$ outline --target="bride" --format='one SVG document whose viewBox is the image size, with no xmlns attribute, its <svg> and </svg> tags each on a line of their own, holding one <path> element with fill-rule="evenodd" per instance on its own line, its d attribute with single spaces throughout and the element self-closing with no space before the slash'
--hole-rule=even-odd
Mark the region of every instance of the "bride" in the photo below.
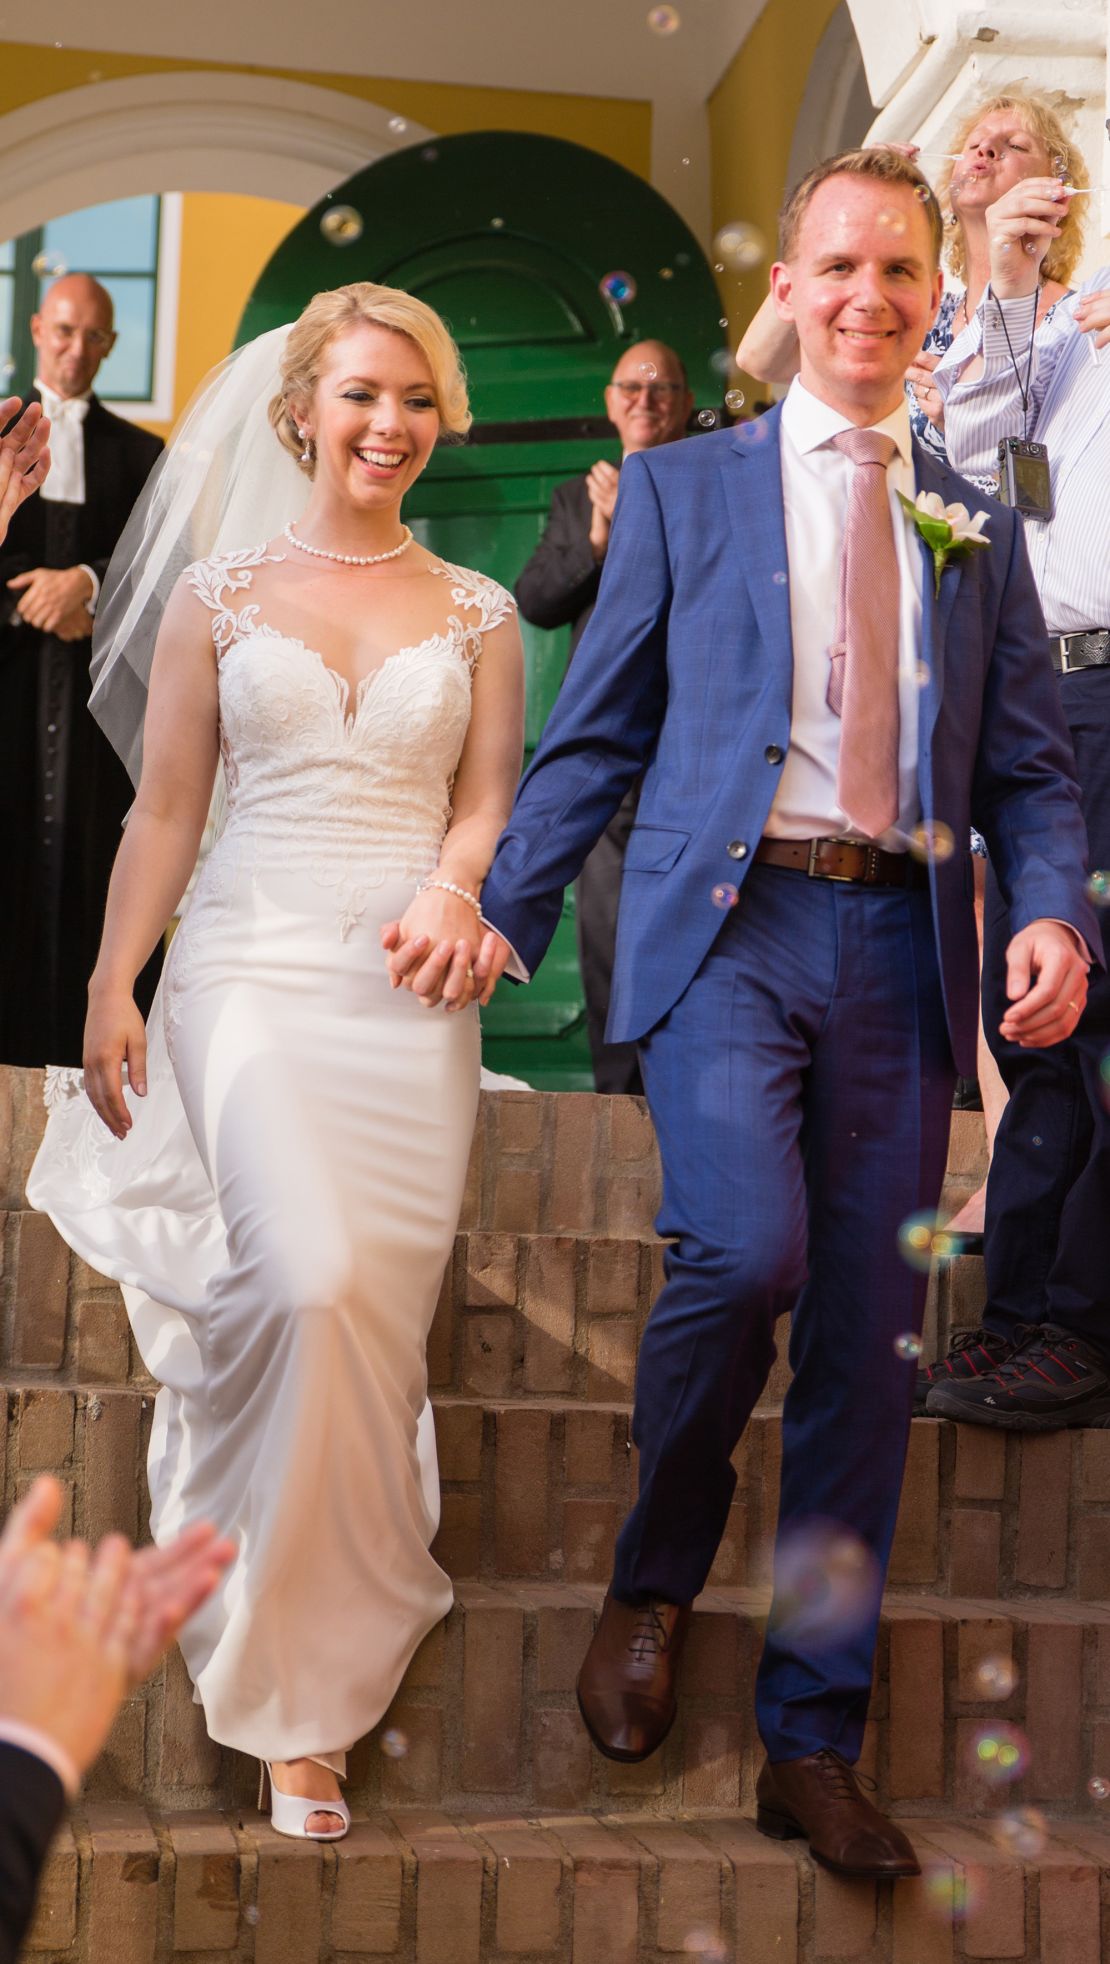
<svg viewBox="0 0 1110 1964">
<path fill-rule="evenodd" d="M 424 1347 L 461 1204 L 479 1085 L 478 1002 L 488 999 L 493 945 L 477 897 L 511 804 L 522 753 L 523 665 L 512 600 L 489 578 L 440 561 L 401 522 L 401 504 L 441 437 L 462 436 L 471 422 L 458 350 L 428 306 L 397 290 L 360 282 L 315 296 L 299 319 L 235 356 L 192 412 L 117 556 L 93 706 L 141 781 L 113 872 L 101 951 L 90 983 L 83 1101 L 71 1076 L 52 1074 L 53 1110 L 28 1191 L 77 1251 L 120 1282 L 144 1361 L 161 1382 L 148 1465 L 156 1541 L 205 1516 L 237 1538 L 239 1559 L 182 1644 L 212 1739 L 260 1758 L 280 1831 L 335 1840 L 350 1824 L 339 1790 L 347 1749 L 382 1717 L 419 1642 L 451 1606 L 451 1585 L 429 1553 L 438 1507 Z M 145 1031 L 131 987 L 174 912 L 195 862 L 219 764 L 226 784 L 226 819 L 172 945 L 162 990 Z M 205 537 L 233 546 L 181 568 Z M 160 618 L 142 721 L 152 621 Z"/>
</svg>

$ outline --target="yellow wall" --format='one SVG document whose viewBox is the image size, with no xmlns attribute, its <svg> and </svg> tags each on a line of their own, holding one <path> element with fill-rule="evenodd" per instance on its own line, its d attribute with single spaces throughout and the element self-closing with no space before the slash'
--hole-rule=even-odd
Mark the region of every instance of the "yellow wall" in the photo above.
<svg viewBox="0 0 1110 1964">
<path fill-rule="evenodd" d="M 776 253 L 777 214 L 786 190 L 786 175 L 796 124 L 814 53 L 839 0 L 769 0 L 744 44 L 709 100 L 713 228 L 741 219 L 758 226 L 769 243 L 767 261 L 747 274 L 718 276 L 734 347 L 766 294 L 769 268 Z M 756 394 L 765 392 L 758 383 L 750 385 Z"/>
<path fill-rule="evenodd" d="M 258 276 L 275 249 L 302 215 L 301 206 L 245 196 L 194 193 L 183 198 L 174 418 L 180 412 L 206 372 L 229 352 L 244 307 Z M 170 425 L 150 422 L 146 426 L 165 436 Z"/>
<path fill-rule="evenodd" d="M 477 87 L 368 76 L 364 77 L 254 65 L 210 63 L 72 49 L 56 49 L 0 40 L 0 114 L 63 90 L 133 75 L 210 69 L 217 72 L 279 75 L 290 80 L 333 89 L 372 102 L 447 135 L 476 129 L 512 129 L 556 136 L 591 147 L 645 177 L 650 175 L 651 103 L 579 94 Z"/>
</svg>

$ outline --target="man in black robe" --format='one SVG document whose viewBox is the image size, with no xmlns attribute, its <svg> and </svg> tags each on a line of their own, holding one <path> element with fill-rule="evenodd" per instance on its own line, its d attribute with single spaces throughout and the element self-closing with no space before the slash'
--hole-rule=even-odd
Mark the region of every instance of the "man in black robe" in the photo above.
<svg viewBox="0 0 1110 1964">
<path fill-rule="evenodd" d="M 96 372 L 114 344 L 112 300 L 107 291 L 88 275 L 68 274 L 53 283 L 31 323 L 37 366 L 34 393 L 51 419 L 52 468 L 42 491 L 17 512 L 0 556 L 0 978 L 0 1062 L 27 1065 L 80 1064 L 88 977 L 95 962 L 110 869 L 133 792 L 127 774 L 88 712 L 90 636 L 101 580 L 128 515 L 162 447 L 159 439 L 109 412 L 91 391 Z M 143 973 L 141 1005 L 147 1008 L 157 976 L 156 961 Z"/>
</svg>

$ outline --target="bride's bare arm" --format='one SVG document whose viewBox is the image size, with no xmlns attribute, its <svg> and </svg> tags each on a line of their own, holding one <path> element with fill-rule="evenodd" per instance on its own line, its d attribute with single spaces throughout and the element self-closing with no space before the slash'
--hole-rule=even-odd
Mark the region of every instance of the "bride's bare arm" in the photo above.
<svg viewBox="0 0 1110 1964">
<path fill-rule="evenodd" d="M 180 582 L 170 599 L 156 645 L 145 726 L 142 778 L 113 867 L 100 950 L 90 984 L 84 1048 L 85 1086 L 96 1111 L 117 1137 L 123 1138 L 133 1122 L 122 1094 L 122 1066 L 127 1062 L 129 1083 L 137 1094 L 146 1095 L 146 1032 L 133 996 L 134 980 L 149 958 L 181 898 L 194 865 L 210 801 L 218 754 L 218 710 L 216 666 L 208 611 Z"/>
<path fill-rule="evenodd" d="M 744 334 L 736 353 L 736 363 L 741 370 L 766 383 L 787 383 L 799 372 L 799 347 L 795 327 L 779 317 L 772 294 L 768 294 Z"/>
<path fill-rule="evenodd" d="M 452 816 L 433 877 L 479 895 L 497 843 L 510 815 L 523 753 L 524 719 L 523 655 L 516 614 L 486 634 L 474 679 L 471 718 L 452 792 Z M 472 970 L 487 939 L 470 905 L 437 887 L 415 897 L 400 923 L 389 923 L 382 933 L 394 982 L 410 988 L 428 1006 L 443 1000 L 446 1007 L 464 1007 L 477 993 Z"/>
</svg>

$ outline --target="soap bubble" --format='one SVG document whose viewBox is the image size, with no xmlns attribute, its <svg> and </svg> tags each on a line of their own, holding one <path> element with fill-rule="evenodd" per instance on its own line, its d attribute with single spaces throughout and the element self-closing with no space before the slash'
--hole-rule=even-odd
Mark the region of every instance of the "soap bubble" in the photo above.
<svg viewBox="0 0 1110 1964">
<path fill-rule="evenodd" d="M 743 409 L 745 402 L 745 396 L 743 391 L 739 389 L 731 389 L 726 391 L 724 399 L 726 408 L 734 414 Z"/>
<path fill-rule="evenodd" d="M 1054 175 L 1062 181 L 1066 182 L 1068 177 L 1068 167 L 1066 158 L 1061 155 L 1056 155 L 1053 160 L 1052 169 Z"/>
<path fill-rule="evenodd" d="M 713 241 L 715 255 L 729 270 L 738 271 L 750 270 L 759 265 L 767 255 L 767 242 L 757 227 L 747 221 L 736 220 L 720 228 Z"/>
<path fill-rule="evenodd" d="M 785 586 L 788 582 L 788 574 L 784 571 L 780 570 L 773 573 L 772 578 L 772 583 L 779 586 Z M 758 430 L 758 424 L 751 426 Z"/>
<path fill-rule="evenodd" d="M 505 224 L 504 217 L 494 217 L 489 221 L 491 229 L 503 229 Z"/>
<path fill-rule="evenodd" d="M 726 376 L 731 370 L 733 366 L 733 359 L 731 353 L 725 349 L 715 349 L 709 358 L 709 366 L 713 373 L 720 376 Z"/>
<path fill-rule="evenodd" d="M 723 262 L 716 262 L 713 267 L 714 274 L 723 274 L 726 270 Z"/>
<path fill-rule="evenodd" d="M 874 1613 L 882 1586 L 881 1569 L 872 1551 L 853 1530 L 830 1520 L 815 1519 L 788 1525 L 780 1534 L 774 1561 L 775 1587 L 771 1613 L 772 1626 L 785 1645 L 802 1644 L 812 1646 L 839 1643 L 865 1628 Z"/>
<path fill-rule="evenodd" d="M 912 856 L 923 863 L 942 863 L 950 858 L 955 848 L 955 841 L 951 829 L 940 820 L 924 820 L 914 827 L 909 836 L 909 850 Z"/>
<path fill-rule="evenodd" d="M 923 1870 L 923 1885 L 929 1909 L 953 1921 L 960 1921 L 974 1908 L 977 1894 L 972 1874 L 957 1868 L 925 1866 Z"/>
<path fill-rule="evenodd" d="M 635 300 L 637 292 L 636 282 L 629 273 L 615 269 L 602 277 L 599 289 L 603 297 L 617 305 L 625 305 Z"/>
<path fill-rule="evenodd" d="M 647 361 L 639 364 L 638 373 L 642 380 L 647 381 L 656 380 L 658 373 L 657 367 L 653 362 Z"/>
<path fill-rule="evenodd" d="M 1090 1798 L 1098 1803 L 1110 1799 L 1110 1779 L 1100 1776 L 1093 1776 L 1087 1784 L 1087 1791 Z"/>
<path fill-rule="evenodd" d="M 917 687 L 921 689 L 927 686 L 930 678 L 930 669 L 928 664 L 922 660 L 918 660 L 915 666 L 914 677 Z"/>
<path fill-rule="evenodd" d="M 700 411 L 697 416 L 697 423 L 704 429 L 711 429 L 715 427 L 717 422 L 717 414 L 714 410 L 707 408 Z"/>
<path fill-rule="evenodd" d="M 391 1728 L 383 1732 L 380 1739 L 380 1749 L 385 1756 L 397 1761 L 407 1755 L 409 1748 L 409 1742 L 405 1732 Z"/>
<path fill-rule="evenodd" d="M 896 1355 L 904 1361 L 914 1361 L 921 1356 L 923 1349 L 923 1340 L 917 1333 L 910 1331 L 898 1335 L 894 1340 L 893 1347 Z"/>
<path fill-rule="evenodd" d="M 938 1216 L 934 1212 L 922 1211 L 907 1217 L 898 1230 L 898 1244 L 899 1252 L 908 1265 L 922 1272 L 927 1272 L 934 1258 L 943 1258 L 953 1254 L 956 1245 L 953 1237 L 941 1227 Z"/>
<path fill-rule="evenodd" d="M 727 315 L 726 317 L 720 317 L 718 324 L 723 329 L 727 329 L 729 323 Z"/>
<path fill-rule="evenodd" d="M 420 152 L 421 160 L 428 164 L 432 164 L 439 160 L 439 152 L 437 147 L 433 145 L 427 145 Z"/>
<path fill-rule="evenodd" d="M 390 132 L 395 135 L 402 135 L 406 133 L 408 129 L 408 125 L 406 119 L 398 115 L 389 118 L 388 127 Z"/>
<path fill-rule="evenodd" d="M 976 1772 L 990 1785 L 1002 1786 L 1020 1778 L 1029 1763 L 1029 1745 L 1025 1736 L 1014 1724 L 998 1723 L 980 1729 L 973 1735 L 972 1750 L 972 1763 Z"/>
<path fill-rule="evenodd" d="M 59 278 L 67 272 L 66 262 L 56 253 L 45 250 L 36 255 L 32 263 L 32 271 L 40 278 Z"/>
<path fill-rule="evenodd" d="M 336 205 L 329 208 L 321 217 L 320 230 L 325 239 L 333 245 L 346 246 L 356 241 L 363 235 L 364 223 L 361 215 L 354 207 L 347 205 Z"/>
<path fill-rule="evenodd" d="M 16 366 L 14 359 L 9 355 L 5 355 L 0 361 L 0 381 L 7 382 L 13 376 Z"/>
<path fill-rule="evenodd" d="M 690 165 L 691 160 L 689 156 L 683 156 L 681 159 L 682 166 L 687 167 Z"/>
<path fill-rule="evenodd" d="M 934 195 L 930 187 L 926 183 L 916 187 L 914 195 L 918 201 L 923 205 L 928 205 L 932 199 Z"/>
<path fill-rule="evenodd" d="M 728 883 L 722 883 L 717 885 L 712 889 L 711 898 L 713 905 L 723 911 L 729 910 L 738 903 L 739 896 L 737 888 L 733 885 Z"/>
<path fill-rule="evenodd" d="M 244 1910 L 244 1919 L 250 1925 L 255 1926 L 260 1922 L 261 1916 L 261 1912 L 257 1905 L 253 1904 L 248 1906 Z"/>
<path fill-rule="evenodd" d="M 722 1944 L 718 1932 L 705 1929 L 692 1929 L 684 1939 L 682 1947 L 683 1954 L 696 1956 L 702 1960 L 702 1964 L 728 1964 L 728 1953 Z"/>
<path fill-rule="evenodd" d="M 672 280 L 674 276 L 674 270 L 670 265 L 659 268 L 659 278 L 666 281 Z"/>
<path fill-rule="evenodd" d="M 681 27 L 681 17 L 675 6 L 666 4 L 652 7 L 647 15 L 647 25 L 652 32 L 661 37 L 669 36 Z"/>
<path fill-rule="evenodd" d="M 1031 1806 L 1008 1811 L 996 1820 L 991 1830 L 992 1838 L 1001 1849 L 1026 1860 L 1033 1860 L 1042 1852 L 1047 1838 L 1048 1828 L 1044 1815 Z"/>
<path fill-rule="evenodd" d="M 979 1696 L 984 1699 L 1001 1701 L 1011 1697 L 1017 1683 L 1017 1671 L 1011 1659 L 1003 1655 L 989 1657 L 982 1660 L 975 1671 L 975 1683 Z"/>
<path fill-rule="evenodd" d="M 1110 870 L 1098 869 L 1090 874 L 1087 884 L 1087 896 L 1096 907 L 1110 906 Z"/>
</svg>

